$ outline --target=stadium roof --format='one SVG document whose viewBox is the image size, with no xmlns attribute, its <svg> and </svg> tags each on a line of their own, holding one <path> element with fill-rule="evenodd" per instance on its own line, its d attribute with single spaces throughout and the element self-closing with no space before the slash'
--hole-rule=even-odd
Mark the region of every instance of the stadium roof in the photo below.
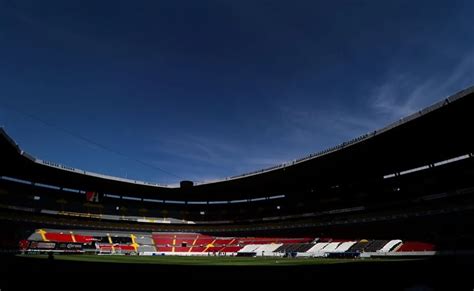
<svg viewBox="0 0 474 291">
<path fill-rule="evenodd" d="M 0 174 L 7 177 L 66 188 L 156 199 L 165 199 L 185 201 L 226 201 L 234 199 L 246 199 L 279 195 L 311 195 L 315 190 L 350 182 L 369 179 L 382 180 L 384 176 L 450 159 L 472 153 L 474 149 L 471 134 L 474 121 L 474 86 L 456 94 L 384 128 L 364 135 L 326 150 L 295 161 L 251 173 L 193 186 L 184 184 L 175 188 L 155 184 L 92 173 L 38 159 L 21 150 L 2 128 L 0 131 Z"/>
</svg>

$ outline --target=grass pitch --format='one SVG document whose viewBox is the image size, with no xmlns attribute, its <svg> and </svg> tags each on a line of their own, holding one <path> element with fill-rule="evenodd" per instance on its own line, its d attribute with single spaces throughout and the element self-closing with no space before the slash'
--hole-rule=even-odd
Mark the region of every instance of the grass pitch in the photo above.
<svg viewBox="0 0 474 291">
<path fill-rule="evenodd" d="M 316 265 L 339 264 L 345 264 L 349 263 L 360 264 L 383 262 L 405 261 L 409 259 L 341 259 L 319 258 L 285 258 L 263 257 L 248 258 L 246 257 L 195 257 L 191 256 L 187 257 L 173 256 L 123 256 L 101 255 L 55 255 L 54 260 L 65 261 L 90 262 L 95 263 L 110 263 L 143 264 L 170 265 L 208 266 L 293 266 Z M 47 255 L 25 255 L 24 257 L 39 259 L 47 259 Z"/>
</svg>

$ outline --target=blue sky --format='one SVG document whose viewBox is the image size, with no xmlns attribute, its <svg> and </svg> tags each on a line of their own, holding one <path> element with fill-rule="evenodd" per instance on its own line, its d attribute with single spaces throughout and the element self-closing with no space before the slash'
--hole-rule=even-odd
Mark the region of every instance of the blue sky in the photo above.
<svg viewBox="0 0 474 291">
<path fill-rule="evenodd" d="M 474 83 L 474 26 L 472 21 L 473 1 L 174 1 L 0 1 L 0 123 L 23 149 L 37 157 L 90 171 L 172 185 L 183 178 L 198 181 L 210 180 L 256 170 L 305 156 L 381 127 L 458 91 Z"/>
</svg>

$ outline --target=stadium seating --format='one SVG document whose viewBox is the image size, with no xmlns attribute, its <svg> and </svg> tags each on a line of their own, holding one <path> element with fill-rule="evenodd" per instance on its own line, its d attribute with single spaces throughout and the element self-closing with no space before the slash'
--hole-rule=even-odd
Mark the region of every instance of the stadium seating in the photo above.
<svg viewBox="0 0 474 291">
<path fill-rule="evenodd" d="M 198 246 L 196 247 L 191 247 L 189 251 L 189 252 L 196 253 L 200 253 L 204 252 L 207 248 L 207 247 Z"/>
<path fill-rule="evenodd" d="M 315 244 L 307 243 L 292 243 L 288 244 L 284 244 L 279 247 L 275 250 L 275 252 L 284 253 L 297 253 L 302 252 L 300 253 L 306 252 L 311 249 L 314 245 Z"/>
<path fill-rule="evenodd" d="M 349 241 L 347 242 L 343 242 L 333 251 L 336 252 L 345 252 L 357 242 L 353 241 Z"/>
<path fill-rule="evenodd" d="M 173 250 L 173 248 L 171 247 L 158 247 L 157 245 L 156 250 L 159 252 L 172 252 Z"/>
<path fill-rule="evenodd" d="M 47 241 L 64 242 L 74 242 L 74 240 L 71 234 L 70 233 L 64 234 L 66 233 L 47 233 L 46 232 L 45 237 Z"/>
<path fill-rule="evenodd" d="M 152 237 L 156 246 L 166 246 L 173 245 L 174 239 L 175 238 L 174 234 L 153 234 Z"/>
<path fill-rule="evenodd" d="M 251 245 L 247 245 L 242 248 L 239 252 L 243 253 L 246 252 L 256 252 L 256 250 L 261 246 L 259 245 L 249 244 Z"/>
<path fill-rule="evenodd" d="M 257 256 L 273 256 L 276 252 L 277 249 L 283 245 L 281 244 L 268 244 L 264 245 L 260 245 L 260 247 L 255 250 Z"/>
<path fill-rule="evenodd" d="M 156 250 L 155 246 L 149 245 L 139 245 L 137 250 L 139 253 L 150 252 L 156 252 Z"/>
<path fill-rule="evenodd" d="M 369 242 L 369 243 L 364 249 L 365 252 L 374 252 L 378 251 L 390 241 L 387 240 L 376 240 Z"/>
<path fill-rule="evenodd" d="M 398 246 L 401 245 L 402 241 L 400 240 L 391 240 L 381 248 L 378 252 L 387 252 L 391 251 Z"/>
<path fill-rule="evenodd" d="M 75 234 L 74 237 L 76 242 L 85 243 L 93 241 L 95 239 L 91 236 L 83 235 L 79 235 Z"/>
<path fill-rule="evenodd" d="M 365 248 L 369 242 L 368 240 L 362 240 L 356 243 L 347 250 L 347 252 L 363 252 Z"/>
<path fill-rule="evenodd" d="M 420 242 L 405 242 L 400 246 L 402 247 L 398 248 L 397 252 L 418 252 L 433 251 L 435 250 L 435 246 L 431 244 Z"/>
<path fill-rule="evenodd" d="M 341 243 L 339 242 L 330 242 L 332 243 L 328 243 L 322 250 L 325 252 L 334 252 L 338 247 Z"/>
<path fill-rule="evenodd" d="M 273 256 L 275 253 L 276 249 L 277 249 L 283 245 L 281 244 L 255 244 L 251 245 L 247 245 L 240 250 L 239 253 L 253 253 L 257 256 Z"/>
<path fill-rule="evenodd" d="M 308 253 L 310 253 L 314 255 L 315 256 L 323 256 L 324 252 L 321 250 L 329 243 L 325 242 L 317 242 L 313 247 L 308 250 Z"/>
<path fill-rule="evenodd" d="M 22 243 L 21 249 L 35 248 L 38 242 L 57 243 L 50 246 L 54 248 L 62 247 L 58 244 L 71 243 L 84 245 L 83 250 L 105 254 L 154 253 L 173 255 L 228 255 L 251 256 L 279 256 L 290 255 L 316 257 L 334 256 L 340 254 L 378 253 L 429 252 L 435 249 L 434 245 L 422 242 L 403 242 L 399 240 L 370 240 L 350 241 L 333 239 L 293 238 L 226 237 L 216 237 L 194 233 L 140 233 L 136 234 L 123 232 L 89 231 L 74 231 L 62 230 L 40 229 L 30 235 L 27 242 Z"/>
<path fill-rule="evenodd" d="M 229 253 L 235 253 L 239 251 L 242 247 L 238 246 L 229 246 L 227 247 L 223 247 L 220 251 L 220 252 Z"/>
</svg>

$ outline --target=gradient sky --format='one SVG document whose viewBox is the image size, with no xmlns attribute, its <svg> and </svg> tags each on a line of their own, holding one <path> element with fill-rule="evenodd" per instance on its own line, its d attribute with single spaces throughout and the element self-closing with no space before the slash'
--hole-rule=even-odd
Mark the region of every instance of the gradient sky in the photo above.
<svg viewBox="0 0 474 291">
<path fill-rule="evenodd" d="M 173 184 L 182 179 L 201 181 L 230 176 L 271 166 L 305 156 L 374 130 L 474 84 L 474 23 L 472 19 L 473 1 L 209 1 L 107 1 L 45 0 L 16 1 L 0 0 L 0 123 L 25 151 L 39 158 L 90 171 L 165 184 Z"/>
</svg>

